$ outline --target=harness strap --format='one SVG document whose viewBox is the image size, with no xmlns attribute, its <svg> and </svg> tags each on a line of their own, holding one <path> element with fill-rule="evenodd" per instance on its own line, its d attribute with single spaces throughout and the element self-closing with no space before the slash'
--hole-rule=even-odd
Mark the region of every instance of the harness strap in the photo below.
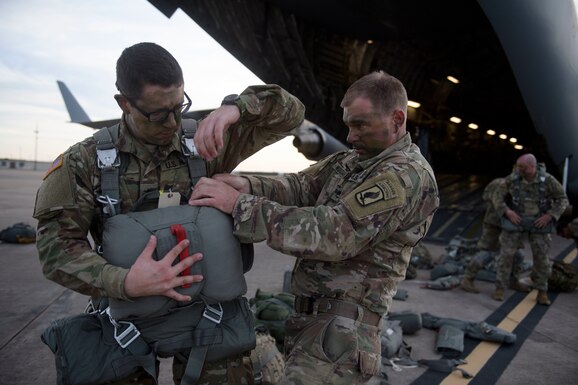
<svg viewBox="0 0 578 385">
<path fill-rule="evenodd" d="M 118 212 L 119 202 L 119 172 L 120 160 L 117 149 L 114 144 L 113 134 L 118 137 L 118 124 L 109 128 L 105 126 L 92 135 L 96 140 L 97 161 L 97 165 L 101 172 L 101 196 L 98 197 L 99 202 L 104 204 L 104 212 L 107 217 L 113 216 Z M 110 130 L 114 130 L 112 134 Z"/>
<path fill-rule="evenodd" d="M 189 355 L 185 371 L 180 385 L 193 385 L 197 383 L 201 375 L 208 351 L 210 345 L 216 344 L 222 342 L 222 331 L 218 326 L 222 320 L 223 310 L 220 304 L 218 309 L 207 304 L 202 317 L 194 331 L 194 339 L 196 343 L 191 349 Z"/>
<path fill-rule="evenodd" d="M 193 119 L 182 119 L 182 135 L 181 140 L 182 146 L 181 146 L 183 154 L 187 161 L 191 182 L 193 186 L 197 183 L 200 178 L 207 175 L 206 165 L 204 159 L 199 156 L 194 143 L 194 137 L 197 127 L 197 121 Z"/>
</svg>

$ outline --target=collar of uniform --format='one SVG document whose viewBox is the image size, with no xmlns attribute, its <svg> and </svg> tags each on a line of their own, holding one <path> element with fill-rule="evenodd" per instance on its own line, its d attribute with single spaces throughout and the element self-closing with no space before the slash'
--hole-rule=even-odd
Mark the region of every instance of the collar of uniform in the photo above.
<svg viewBox="0 0 578 385">
<path fill-rule="evenodd" d="M 155 154 L 151 152 L 147 146 L 135 138 L 130 131 L 125 120 L 124 114 L 120 123 L 119 134 L 119 138 L 117 142 L 117 146 L 119 151 L 130 153 L 132 154 L 144 162 L 149 162 Z M 156 151 L 157 157 L 166 158 L 172 151 L 176 151 L 180 152 L 180 144 L 179 137 L 176 133 L 171 141 L 172 142 L 165 146 L 157 146 Z"/>
<path fill-rule="evenodd" d="M 365 168 L 365 167 L 375 163 L 376 160 L 382 159 L 388 156 L 392 153 L 400 150 L 405 149 L 411 145 L 411 138 L 409 133 L 406 133 L 403 137 L 393 144 L 374 157 L 363 161 L 359 163 L 360 168 Z"/>
</svg>

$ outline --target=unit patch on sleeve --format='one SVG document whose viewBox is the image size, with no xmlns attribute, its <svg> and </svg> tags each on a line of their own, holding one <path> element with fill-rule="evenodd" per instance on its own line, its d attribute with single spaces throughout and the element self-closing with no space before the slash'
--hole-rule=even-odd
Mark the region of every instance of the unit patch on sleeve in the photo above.
<svg viewBox="0 0 578 385">
<path fill-rule="evenodd" d="M 396 175 L 389 173 L 388 174 L 380 175 L 367 181 L 345 197 L 344 203 L 355 219 L 360 219 L 370 215 L 402 206 L 405 201 L 405 191 Z"/>
<path fill-rule="evenodd" d="M 44 179 L 45 179 L 54 171 L 62 166 L 63 160 L 63 156 L 61 153 L 53 162 L 50 167 L 46 172 L 43 178 Z"/>
</svg>

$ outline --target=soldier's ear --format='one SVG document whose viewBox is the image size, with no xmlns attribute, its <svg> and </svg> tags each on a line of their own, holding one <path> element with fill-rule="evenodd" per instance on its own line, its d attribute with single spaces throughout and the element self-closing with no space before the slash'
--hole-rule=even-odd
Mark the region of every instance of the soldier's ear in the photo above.
<svg viewBox="0 0 578 385">
<path fill-rule="evenodd" d="M 392 115 L 392 117 L 394 124 L 396 128 L 397 129 L 401 128 L 405 120 L 405 115 L 403 111 L 401 110 L 395 110 Z"/>
<path fill-rule="evenodd" d="M 117 103 L 123 112 L 127 114 L 130 114 L 130 108 L 128 99 L 121 94 L 116 94 L 114 97 Z"/>
</svg>

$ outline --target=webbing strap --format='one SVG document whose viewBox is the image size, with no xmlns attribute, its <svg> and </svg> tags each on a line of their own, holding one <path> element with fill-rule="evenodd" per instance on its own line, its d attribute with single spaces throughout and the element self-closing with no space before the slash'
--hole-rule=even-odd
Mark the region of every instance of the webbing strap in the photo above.
<svg viewBox="0 0 578 385">
<path fill-rule="evenodd" d="M 114 145 L 113 135 L 112 135 L 110 130 L 114 130 L 116 134 L 115 136 L 118 136 L 118 129 L 119 125 L 118 124 L 110 128 L 104 127 L 93 134 L 96 142 L 97 158 L 97 164 L 101 171 L 101 187 L 102 195 L 110 198 L 116 200 L 118 205 L 119 193 L 118 181 L 120 161 L 119 160 L 118 153 Z"/>
<path fill-rule="evenodd" d="M 200 178 L 207 175 L 205 160 L 199 156 L 194 143 L 194 137 L 197 127 L 197 122 L 193 119 L 182 119 L 182 135 L 181 140 L 182 146 L 181 146 L 183 154 L 187 160 L 191 182 L 193 186 L 197 183 Z"/>
<path fill-rule="evenodd" d="M 222 342 L 222 331 L 217 329 L 220 322 L 220 318 L 218 321 L 211 317 L 206 317 L 205 313 L 194 330 L 195 345 L 191 348 L 188 359 L 185 371 L 180 385 L 193 385 L 197 383 L 201 375 L 209 347 L 209 346 Z M 207 304 L 205 312 L 211 307 Z"/>
</svg>

